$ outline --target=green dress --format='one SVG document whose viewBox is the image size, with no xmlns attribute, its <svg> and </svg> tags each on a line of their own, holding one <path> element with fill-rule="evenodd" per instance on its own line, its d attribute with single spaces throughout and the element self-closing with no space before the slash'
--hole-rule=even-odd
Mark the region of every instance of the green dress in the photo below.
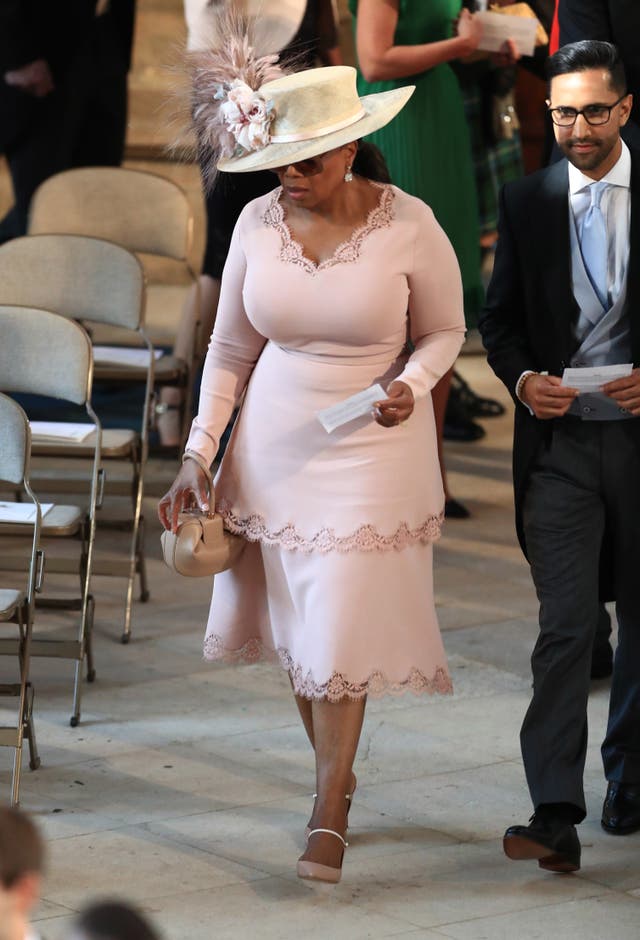
<svg viewBox="0 0 640 940">
<path fill-rule="evenodd" d="M 483 302 L 483 291 L 480 268 L 479 218 L 470 140 L 458 81 L 449 64 L 442 64 L 422 73 L 401 79 L 367 82 L 359 73 L 358 88 L 361 96 L 414 83 L 417 91 L 394 120 L 368 138 L 382 150 L 394 184 L 428 204 L 453 245 L 460 265 L 465 294 L 465 316 L 468 328 L 476 325 L 478 312 Z M 452 37 L 452 22 L 461 10 L 461 0 L 400 0 L 395 45 L 411 45 L 439 41 Z M 358 0 L 349 0 L 350 13 L 357 15 Z"/>
</svg>

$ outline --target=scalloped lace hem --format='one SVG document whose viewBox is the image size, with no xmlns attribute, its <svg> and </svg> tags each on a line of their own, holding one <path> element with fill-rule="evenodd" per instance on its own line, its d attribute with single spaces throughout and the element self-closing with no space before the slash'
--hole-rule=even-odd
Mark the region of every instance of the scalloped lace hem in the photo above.
<svg viewBox="0 0 640 940">
<path fill-rule="evenodd" d="M 320 683 L 315 681 L 310 671 L 305 674 L 301 666 L 296 664 L 286 649 L 271 650 L 258 638 L 249 639 L 239 650 L 226 649 L 221 636 L 211 635 L 204 639 L 204 658 L 209 661 L 219 661 L 238 664 L 248 664 L 264 661 L 280 664 L 288 673 L 291 679 L 295 694 L 307 699 L 335 702 L 345 699 L 358 700 L 368 696 L 379 697 L 386 694 L 399 695 L 410 693 L 417 694 L 452 694 L 453 688 L 450 676 L 443 667 L 438 666 L 431 678 L 417 668 L 412 668 L 404 680 L 392 680 L 380 670 L 374 670 L 364 681 L 352 682 L 342 673 L 334 672 L 326 682 Z"/>
<path fill-rule="evenodd" d="M 323 527 L 311 536 L 307 537 L 298 532 L 294 524 L 289 523 L 279 529 L 270 529 L 261 515 L 257 514 L 241 517 L 234 513 L 229 504 L 223 498 L 216 508 L 223 518 L 225 528 L 232 533 L 240 535 L 249 541 L 279 546 L 287 550 L 297 550 L 307 553 L 315 552 L 326 553 L 333 551 L 345 552 L 360 551 L 379 551 L 400 550 L 418 542 L 433 542 L 440 538 L 445 512 L 430 516 L 422 523 L 413 529 L 404 521 L 390 535 L 383 535 L 371 524 L 363 524 L 347 535 L 337 535 L 333 528 Z"/>
</svg>

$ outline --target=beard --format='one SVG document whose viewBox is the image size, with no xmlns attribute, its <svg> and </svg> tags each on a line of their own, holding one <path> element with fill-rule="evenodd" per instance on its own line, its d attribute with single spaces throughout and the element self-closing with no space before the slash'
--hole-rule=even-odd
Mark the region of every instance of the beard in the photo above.
<svg viewBox="0 0 640 940">
<path fill-rule="evenodd" d="M 575 167 L 583 172 L 597 170 L 608 158 L 616 145 L 619 138 L 617 136 L 613 138 L 588 138 L 584 139 L 576 138 L 570 138 L 558 144 L 563 153 Z M 575 150 L 575 144 L 590 144 L 594 148 L 592 152 L 583 154 Z"/>
</svg>

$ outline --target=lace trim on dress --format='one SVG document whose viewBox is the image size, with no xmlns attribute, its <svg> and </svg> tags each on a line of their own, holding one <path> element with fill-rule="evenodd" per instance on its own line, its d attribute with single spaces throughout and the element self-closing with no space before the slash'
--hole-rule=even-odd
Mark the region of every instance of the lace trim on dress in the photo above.
<svg viewBox="0 0 640 940">
<path fill-rule="evenodd" d="M 394 193 L 391 186 L 372 182 L 381 191 L 378 203 L 369 213 L 363 225 L 355 229 L 349 238 L 337 247 L 331 257 L 318 264 L 305 256 L 302 245 L 294 239 L 286 220 L 285 211 L 280 201 L 283 187 L 278 187 L 274 192 L 262 217 L 264 224 L 275 229 L 280 235 L 282 244 L 279 257 L 282 262 L 297 264 L 312 275 L 337 264 L 353 263 L 359 259 L 362 243 L 372 231 L 390 226 L 393 219 L 393 205 Z"/>
<path fill-rule="evenodd" d="M 305 675 L 301 666 L 296 664 L 286 649 L 271 650 L 255 637 L 238 650 L 231 650 L 225 647 L 220 636 L 210 635 L 205 638 L 204 647 L 205 660 L 249 664 L 264 660 L 279 663 L 290 675 L 295 694 L 308 699 L 336 702 L 345 698 L 357 700 L 367 696 L 379 697 L 385 694 L 401 695 L 409 692 L 416 694 L 450 694 L 454 691 L 450 676 L 442 666 L 437 667 L 431 678 L 417 668 L 412 668 L 404 680 L 392 681 L 380 670 L 373 671 L 366 680 L 352 683 L 343 673 L 334 672 L 326 683 L 317 683 L 309 670 Z"/>
<path fill-rule="evenodd" d="M 444 512 L 430 516 L 423 523 L 412 529 L 403 521 L 392 534 L 382 535 L 372 524 L 363 524 L 348 535 L 337 535 L 333 528 L 323 527 L 312 536 L 306 537 L 299 533 L 293 523 L 288 523 L 280 529 L 269 529 L 262 515 L 252 514 L 243 518 L 234 513 L 228 503 L 223 499 L 217 504 L 216 509 L 223 518 L 225 528 L 232 533 L 240 535 L 249 541 L 279 546 L 287 550 L 297 550 L 307 553 L 314 552 L 327 553 L 333 551 L 345 552 L 358 551 L 377 551 L 400 550 L 417 542 L 432 542 L 439 539 L 444 519 Z"/>
</svg>

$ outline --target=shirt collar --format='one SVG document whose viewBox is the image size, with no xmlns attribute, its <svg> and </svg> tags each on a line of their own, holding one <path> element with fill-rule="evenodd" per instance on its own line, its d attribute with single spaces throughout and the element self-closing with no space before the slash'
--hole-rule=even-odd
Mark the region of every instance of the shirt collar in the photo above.
<svg viewBox="0 0 640 940">
<path fill-rule="evenodd" d="M 629 189 L 631 177 L 631 155 L 628 147 L 625 142 L 621 140 L 622 146 L 621 155 L 616 163 L 601 181 Z M 569 190 L 571 196 L 584 190 L 594 182 L 591 178 L 584 174 L 570 162 L 568 162 L 569 180 Z"/>
</svg>

